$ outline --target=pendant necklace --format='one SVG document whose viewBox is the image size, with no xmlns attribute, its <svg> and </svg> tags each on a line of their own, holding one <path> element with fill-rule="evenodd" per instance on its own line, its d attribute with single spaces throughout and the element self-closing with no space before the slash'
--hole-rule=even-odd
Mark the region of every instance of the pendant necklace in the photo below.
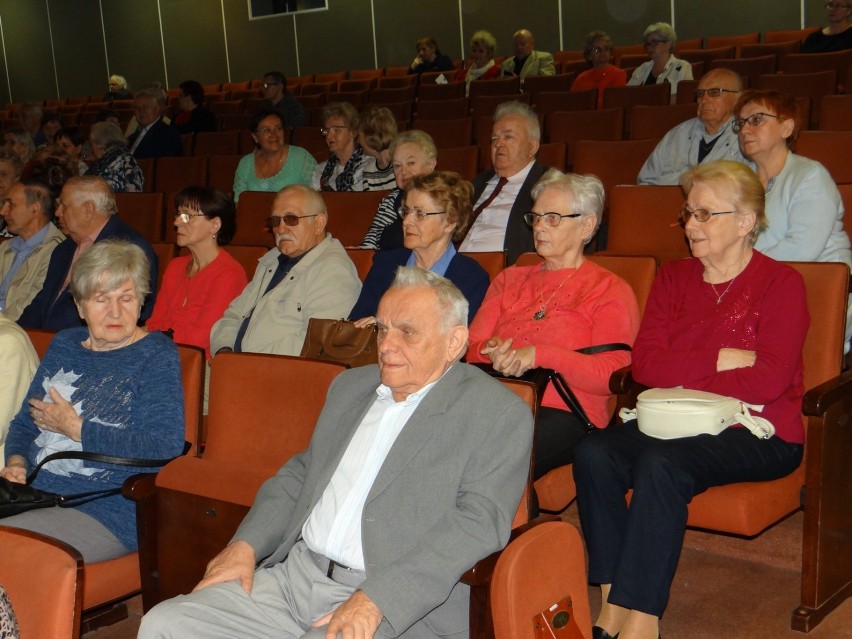
<svg viewBox="0 0 852 639">
<path fill-rule="evenodd" d="M 714 293 L 717 297 L 717 305 L 719 305 L 724 297 L 730 289 L 737 277 L 739 276 L 739 272 L 729 283 L 725 290 L 720 295 L 713 284 L 710 284 L 712 289 Z"/>
<path fill-rule="evenodd" d="M 544 319 L 547 314 L 547 306 L 566 283 L 576 275 L 579 270 L 580 266 L 579 266 L 561 282 L 557 288 L 550 296 L 546 302 L 543 300 L 544 276 L 545 267 L 542 265 L 542 281 L 540 289 L 540 307 L 533 315 L 533 319 L 537 321 Z"/>
</svg>

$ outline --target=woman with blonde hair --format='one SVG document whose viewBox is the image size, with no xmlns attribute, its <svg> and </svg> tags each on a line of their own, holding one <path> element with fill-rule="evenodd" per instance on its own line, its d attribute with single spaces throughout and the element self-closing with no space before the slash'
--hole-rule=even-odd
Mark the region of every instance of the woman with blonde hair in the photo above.
<svg viewBox="0 0 852 639">
<path fill-rule="evenodd" d="M 455 81 L 464 81 L 466 85 L 466 95 L 469 94 L 471 81 L 495 79 L 499 77 L 501 67 L 495 63 L 494 57 L 497 45 L 495 37 L 489 31 L 479 30 L 472 35 L 469 42 L 471 63 L 469 67 L 461 69 L 455 74 Z"/>
</svg>

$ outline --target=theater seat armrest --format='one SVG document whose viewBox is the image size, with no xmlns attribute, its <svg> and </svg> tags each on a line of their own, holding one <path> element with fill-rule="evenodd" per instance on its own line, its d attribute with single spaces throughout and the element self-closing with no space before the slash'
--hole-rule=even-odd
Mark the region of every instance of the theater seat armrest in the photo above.
<svg viewBox="0 0 852 639">
<path fill-rule="evenodd" d="M 480 586 L 489 583 L 496 563 L 502 553 L 501 549 L 484 558 L 478 562 L 469 570 L 464 574 L 460 580 L 463 583 L 470 586 Z M 554 521 L 560 521 L 559 517 L 555 515 L 540 515 L 534 519 L 512 530 L 510 537 L 509 543 L 528 530 L 544 523 Z"/>
<path fill-rule="evenodd" d="M 817 417 L 826 413 L 832 405 L 845 405 L 852 407 L 852 371 L 849 371 L 809 390 L 805 394 L 803 400 L 803 415 Z"/>
<path fill-rule="evenodd" d="M 150 496 L 155 491 L 155 485 L 156 473 L 143 473 L 134 475 L 125 480 L 122 487 L 122 495 L 126 498 L 138 502 Z"/>
</svg>

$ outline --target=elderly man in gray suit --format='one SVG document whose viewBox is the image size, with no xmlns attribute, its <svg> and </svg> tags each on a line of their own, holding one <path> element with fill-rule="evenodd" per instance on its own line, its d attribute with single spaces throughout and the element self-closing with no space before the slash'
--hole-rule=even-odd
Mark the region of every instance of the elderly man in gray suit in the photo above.
<svg viewBox="0 0 852 639">
<path fill-rule="evenodd" d="M 287 462 L 259 491 L 254 504 L 229 545 L 211 563 L 194 592 L 159 604 L 144 617 L 138 637 L 271 638 L 404 637 L 410 639 L 468 636 L 469 589 L 458 580 L 478 560 L 505 545 L 528 473 L 532 436 L 532 415 L 524 403 L 483 372 L 458 361 L 467 344 L 467 301 L 450 281 L 420 269 L 401 267 L 393 284 L 381 301 L 377 312 L 379 364 L 342 372 L 333 384 L 308 449 Z"/>
</svg>

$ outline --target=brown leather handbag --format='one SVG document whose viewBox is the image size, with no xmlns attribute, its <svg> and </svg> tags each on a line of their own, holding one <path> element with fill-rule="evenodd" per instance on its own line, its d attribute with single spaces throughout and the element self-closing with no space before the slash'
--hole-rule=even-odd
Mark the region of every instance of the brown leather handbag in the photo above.
<svg viewBox="0 0 852 639">
<path fill-rule="evenodd" d="M 304 344 L 300 356 L 333 361 L 345 364 L 351 367 L 363 366 L 377 363 L 378 359 L 376 324 L 367 327 L 357 328 L 352 321 L 315 318 L 310 318 Z"/>
</svg>

